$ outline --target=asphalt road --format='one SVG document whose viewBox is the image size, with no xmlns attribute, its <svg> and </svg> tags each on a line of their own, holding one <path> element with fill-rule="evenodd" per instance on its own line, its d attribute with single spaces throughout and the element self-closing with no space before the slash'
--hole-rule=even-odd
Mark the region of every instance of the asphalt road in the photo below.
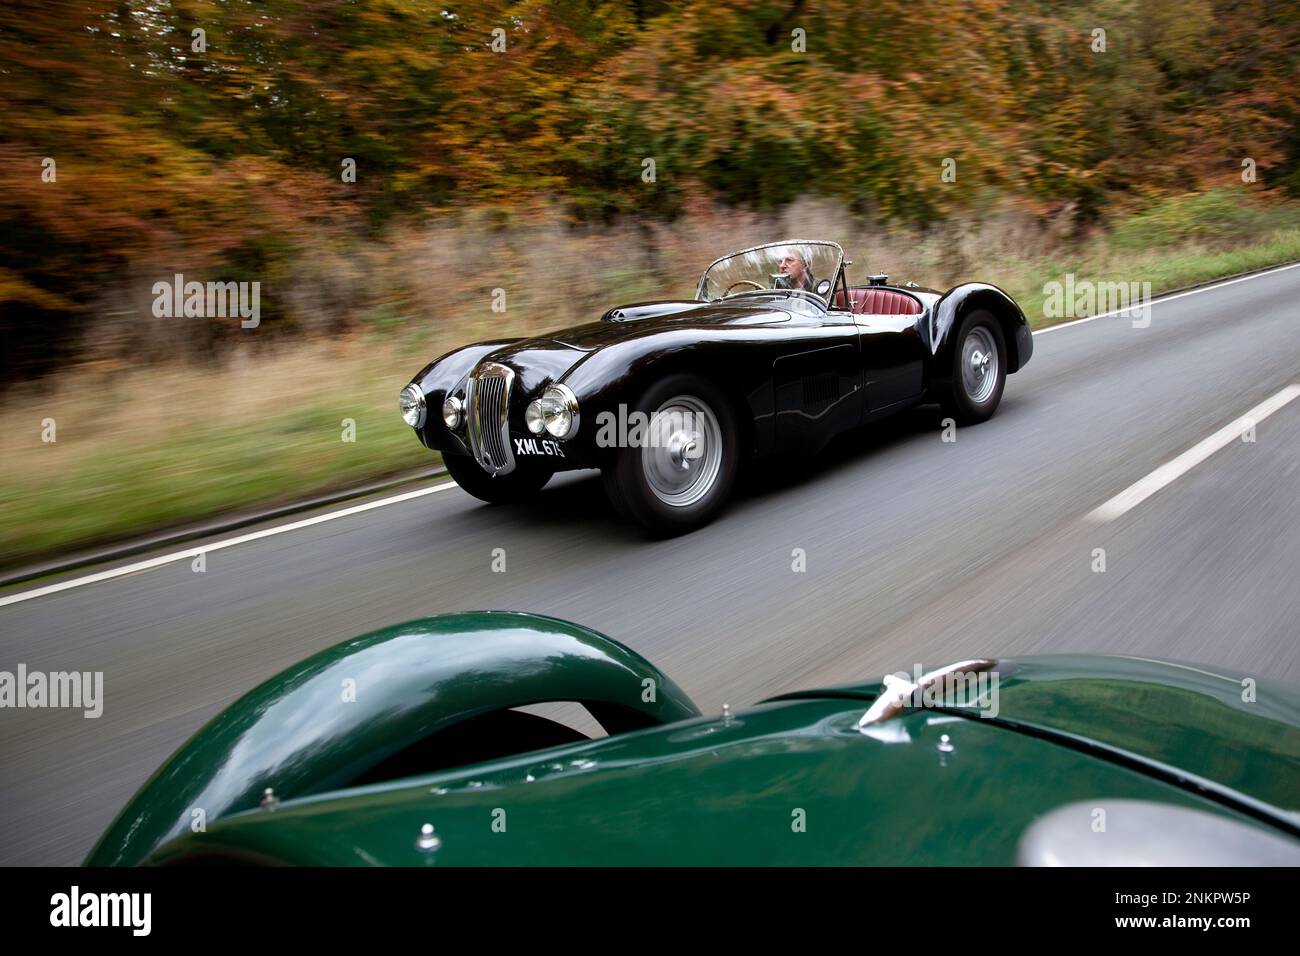
<svg viewBox="0 0 1300 956">
<path fill-rule="evenodd" d="M 580 621 L 623 641 L 666 669 L 705 711 L 746 704 L 784 690 L 866 678 L 971 656 L 1071 652 L 1107 652 L 1192 661 L 1300 684 L 1300 399 L 1258 424 L 1254 443 L 1233 441 L 1128 513 L 1105 524 L 1086 520 L 1090 511 L 1300 377 L 1300 267 L 1156 303 L 1149 328 L 1134 328 L 1129 317 L 1102 318 L 1037 335 L 1033 361 L 1009 383 L 996 418 L 942 442 L 938 409 L 920 409 L 846 439 L 813 462 L 783 462 L 749 477 L 732 507 L 713 525 L 686 538 L 654 543 L 613 518 L 593 474 L 557 478 L 532 508 L 492 508 L 451 489 L 212 552 L 200 574 L 188 560 L 0 607 L 0 669 L 103 670 L 106 702 L 99 720 L 57 710 L 0 710 L 0 864 L 77 863 L 125 801 L 171 751 L 221 707 L 292 661 L 359 633 L 424 615 L 485 607 L 530 610 Z M 490 571 L 496 548 L 506 549 L 506 573 Z M 796 547 L 806 552 L 806 572 L 791 570 Z M 1105 549 L 1106 571 L 1093 571 L 1097 548 Z"/>
</svg>

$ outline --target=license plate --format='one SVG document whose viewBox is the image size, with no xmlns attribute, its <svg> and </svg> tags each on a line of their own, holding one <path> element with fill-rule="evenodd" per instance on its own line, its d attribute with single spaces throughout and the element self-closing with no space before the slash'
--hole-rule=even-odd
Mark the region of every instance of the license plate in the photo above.
<svg viewBox="0 0 1300 956">
<path fill-rule="evenodd" d="M 559 442 L 547 439 L 513 437 L 514 452 L 516 456 L 544 456 L 566 458 Z"/>
</svg>

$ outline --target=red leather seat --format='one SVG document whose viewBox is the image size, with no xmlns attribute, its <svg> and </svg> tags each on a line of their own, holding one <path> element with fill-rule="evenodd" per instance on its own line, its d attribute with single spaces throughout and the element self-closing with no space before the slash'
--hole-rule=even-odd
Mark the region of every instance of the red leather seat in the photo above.
<svg viewBox="0 0 1300 956">
<path fill-rule="evenodd" d="M 848 290 L 850 301 L 850 311 L 856 314 L 893 315 L 908 314 L 921 314 L 922 307 L 919 301 L 906 294 L 881 287 L 853 287 Z M 842 307 L 842 300 L 837 293 L 835 307 Z"/>
</svg>

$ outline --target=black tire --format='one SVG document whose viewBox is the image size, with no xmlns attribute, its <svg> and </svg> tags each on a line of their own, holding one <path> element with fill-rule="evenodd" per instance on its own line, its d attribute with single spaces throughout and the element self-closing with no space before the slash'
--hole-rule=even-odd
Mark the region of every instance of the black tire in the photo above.
<svg viewBox="0 0 1300 956">
<path fill-rule="evenodd" d="M 471 458 L 467 456 L 448 454 L 442 459 L 451 476 L 464 491 L 483 501 L 494 504 L 505 504 L 520 500 L 537 493 L 552 477 L 554 471 L 543 468 L 517 466 L 514 471 L 504 475 L 490 476 Z"/>
<path fill-rule="evenodd" d="M 966 315 L 960 324 L 953 342 L 952 364 L 948 372 L 949 378 L 938 383 L 939 400 L 945 412 L 956 420 L 959 425 L 977 424 L 991 417 L 999 405 L 1005 386 L 1007 362 L 1006 344 L 1000 324 L 993 314 L 985 310 L 975 310 Z M 967 349 L 968 339 L 977 353 L 987 359 L 993 357 L 996 363 L 993 382 L 974 386 L 963 373 L 963 363 L 972 361 Z M 992 355 L 987 348 L 979 349 L 981 338 L 986 346 L 990 340 L 995 347 Z"/>
<path fill-rule="evenodd" d="M 619 449 L 612 464 L 601 470 L 607 494 L 616 511 L 640 524 L 654 535 L 664 537 L 688 533 L 712 521 L 726 504 L 737 475 L 741 451 L 740 434 L 732 407 L 720 390 L 706 380 L 696 376 L 678 374 L 666 378 L 649 387 L 631 409 L 650 416 L 671 399 L 683 398 L 700 406 L 705 428 L 717 446 L 716 472 L 707 446 L 700 458 L 691 460 L 706 477 L 698 479 L 702 484 L 683 490 L 683 503 L 673 503 L 652 482 L 646 471 L 664 463 L 670 452 L 663 448 L 637 447 Z"/>
</svg>

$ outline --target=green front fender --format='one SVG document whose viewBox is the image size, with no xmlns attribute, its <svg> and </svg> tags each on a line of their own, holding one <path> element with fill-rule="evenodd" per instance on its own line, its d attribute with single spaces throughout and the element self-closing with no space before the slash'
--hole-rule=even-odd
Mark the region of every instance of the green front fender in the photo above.
<svg viewBox="0 0 1300 956">
<path fill-rule="evenodd" d="M 511 612 L 478 612 L 423 619 L 355 638 L 315 655 L 250 691 L 205 726 L 160 768 L 114 821 L 86 860 L 87 866 L 134 865 L 158 847 L 196 825 L 258 806 L 266 787 L 281 801 L 344 788 L 390 756 L 450 726 L 480 714 L 545 702 L 574 701 L 586 705 L 610 734 L 697 717 L 700 711 L 672 681 L 627 647 L 586 628 L 552 618 Z"/>
</svg>

